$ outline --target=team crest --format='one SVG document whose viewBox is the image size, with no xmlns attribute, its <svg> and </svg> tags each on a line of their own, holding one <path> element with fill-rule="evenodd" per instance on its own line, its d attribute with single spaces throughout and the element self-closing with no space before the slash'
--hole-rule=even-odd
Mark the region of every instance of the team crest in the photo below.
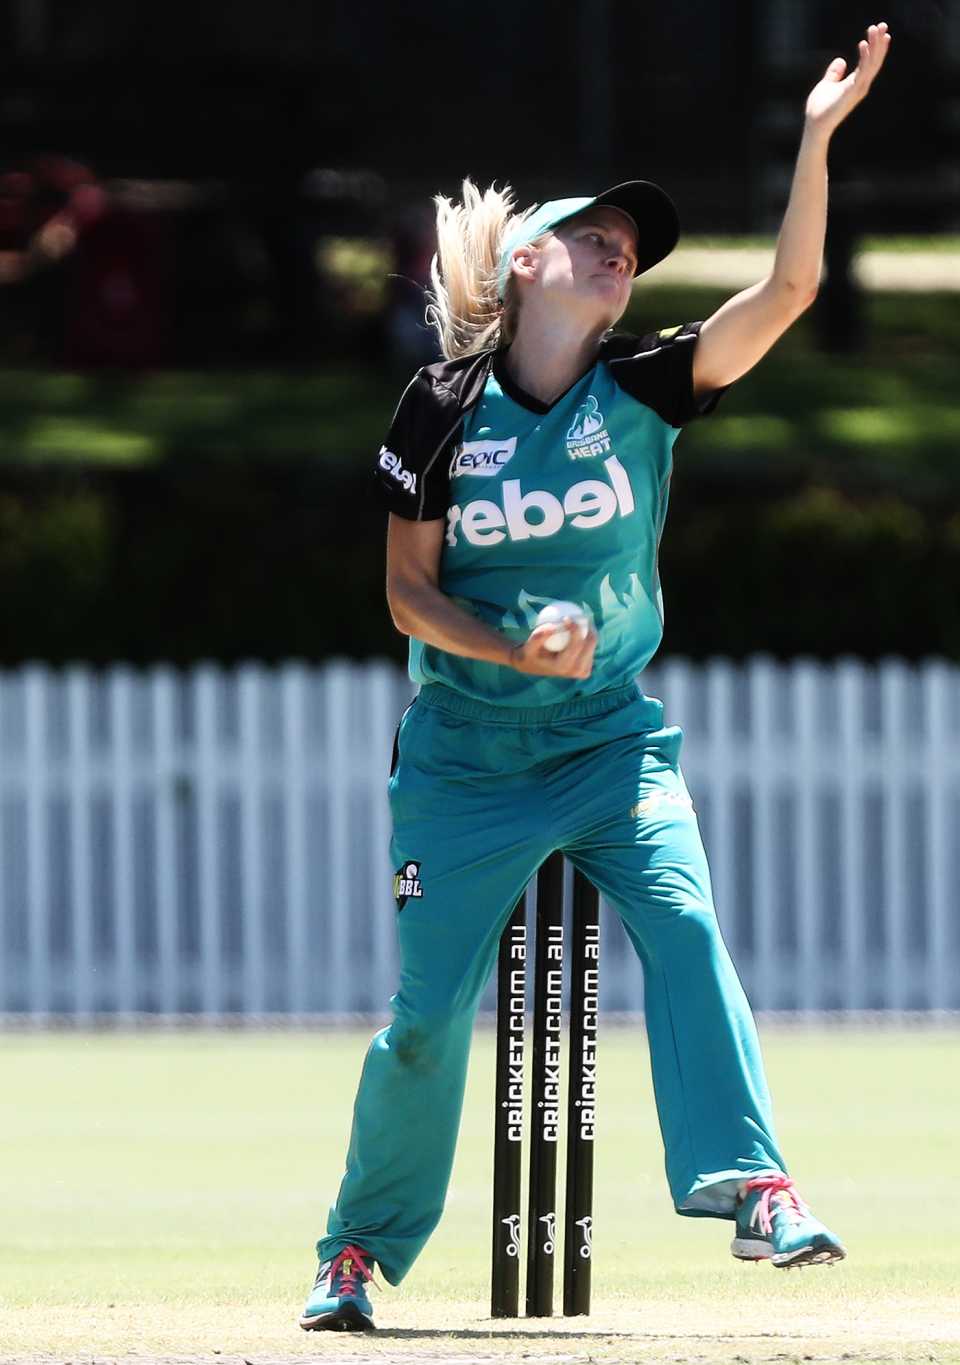
<svg viewBox="0 0 960 1365">
<path fill-rule="evenodd" d="M 413 898 L 422 898 L 422 885 L 420 877 L 420 863 L 416 861 L 407 861 L 394 873 L 393 892 L 399 910 L 403 909 L 408 899 Z"/>
<path fill-rule="evenodd" d="M 590 458 L 610 451 L 610 438 L 604 427 L 604 417 L 600 411 L 597 398 L 591 394 L 578 408 L 566 436 L 567 451 L 571 459 Z"/>
</svg>

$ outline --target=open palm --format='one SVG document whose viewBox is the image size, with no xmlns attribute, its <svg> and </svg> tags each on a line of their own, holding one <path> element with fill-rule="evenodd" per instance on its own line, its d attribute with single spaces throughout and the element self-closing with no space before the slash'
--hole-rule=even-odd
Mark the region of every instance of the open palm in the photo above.
<svg viewBox="0 0 960 1365">
<path fill-rule="evenodd" d="M 858 42 L 859 61 L 855 70 L 844 78 L 847 63 L 841 56 L 832 60 L 823 78 L 810 93 L 806 106 L 807 121 L 832 132 L 866 96 L 887 55 L 891 39 L 886 22 L 868 26 L 866 39 Z"/>
</svg>

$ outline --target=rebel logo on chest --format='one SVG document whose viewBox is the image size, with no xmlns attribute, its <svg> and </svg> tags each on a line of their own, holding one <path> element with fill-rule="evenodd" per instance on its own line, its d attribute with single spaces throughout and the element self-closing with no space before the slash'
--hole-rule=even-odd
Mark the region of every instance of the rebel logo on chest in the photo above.
<svg viewBox="0 0 960 1365">
<path fill-rule="evenodd" d="M 579 530 L 596 529 L 610 522 L 615 516 L 627 517 L 635 511 L 635 502 L 628 474 L 616 456 L 610 456 L 601 466 L 606 477 L 580 480 L 569 485 L 562 497 L 545 489 L 524 490 L 519 479 L 503 480 L 498 486 L 500 500 L 478 499 L 448 508 L 446 538 L 448 546 L 456 546 L 461 539 L 476 547 L 496 546 L 507 538 L 514 542 L 554 536 L 567 525 Z"/>
</svg>

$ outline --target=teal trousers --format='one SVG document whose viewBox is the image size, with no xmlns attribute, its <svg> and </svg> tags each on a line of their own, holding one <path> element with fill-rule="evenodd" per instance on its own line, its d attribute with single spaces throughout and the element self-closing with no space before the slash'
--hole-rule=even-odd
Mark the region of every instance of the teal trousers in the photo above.
<svg viewBox="0 0 960 1365">
<path fill-rule="evenodd" d="M 390 781 L 401 973 L 391 1025 L 374 1036 L 365 1058 L 356 1099 L 345 1174 L 318 1251 L 322 1261 L 351 1242 L 369 1251 L 390 1283 L 401 1282 L 441 1217 L 454 1156 L 476 1007 L 495 963 L 500 935 L 521 892 L 546 857 L 557 848 L 594 883 L 618 914 L 643 964 L 648 1042 L 669 1187 L 677 1213 L 732 1218 L 738 1184 L 758 1171 L 783 1170 L 752 1013 L 719 932 L 698 823 L 679 767 L 682 731 L 663 725 L 663 704 L 629 687 L 550 707 L 524 711 L 487 706 L 439 685 L 424 687 L 399 726 L 397 759 Z"/>
</svg>

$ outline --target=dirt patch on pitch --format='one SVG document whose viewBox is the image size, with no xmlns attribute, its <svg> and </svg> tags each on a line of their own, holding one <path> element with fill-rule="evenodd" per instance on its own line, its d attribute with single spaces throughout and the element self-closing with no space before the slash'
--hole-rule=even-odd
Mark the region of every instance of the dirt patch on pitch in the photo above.
<svg viewBox="0 0 960 1365">
<path fill-rule="evenodd" d="M 559 1365 L 616 1362 L 641 1365 L 790 1365 L 794 1362 L 819 1362 L 825 1365 L 959 1365 L 960 1323 L 955 1304 L 903 1299 L 855 1303 L 841 1300 L 830 1314 L 822 1306 L 798 1307 L 787 1320 L 771 1306 L 757 1311 L 756 1305 L 679 1300 L 638 1308 L 599 1302 L 589 1320 L 564 1319 L 494 1322 L 481 1316 L 477 1304 L 393 1301 L 388 1296 L 377 1307 L 384 1326 L 370 1334 L 301 1333 L 285 1305 L 246 1307 L 209 1309 L 118 1306 L 114 1311 L 78 1306 L 0 1311 L 0 1365 L 310 1365 L 331 1361 L 343 1365 L 405 1365 L 420 1359 L 435 1365 L 475 1365 L 511 1361 Z"/>
</svg>

